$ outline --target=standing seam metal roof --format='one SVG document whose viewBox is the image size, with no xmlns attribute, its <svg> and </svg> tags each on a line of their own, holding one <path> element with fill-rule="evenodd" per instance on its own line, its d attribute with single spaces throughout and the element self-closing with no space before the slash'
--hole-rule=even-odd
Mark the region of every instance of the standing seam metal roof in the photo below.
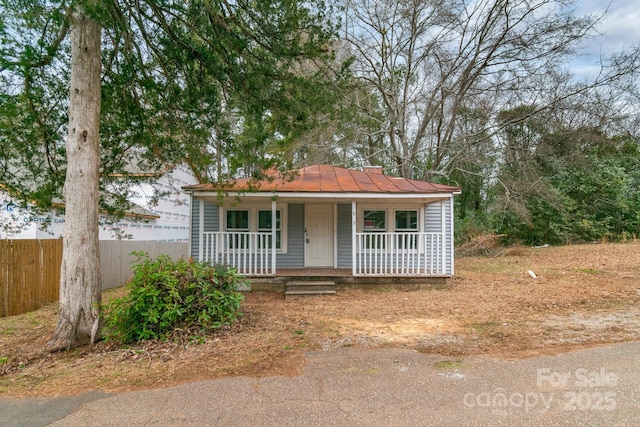
<svg viewBox="0 0 640 427">
<path fill-rule="evenodd" d="M 459 192 L 460 188 L 456 187 L 396 177 L 387 176 L 380 173 L 359 171 L 327 165 L 315 165 L 302 168 L 294 172 L 291 179 L 279 174 L 274 174 L 263 180 L 257 180 L 248 178 L 228 181 L 220 183 L 191 185 L 183 187 L 184 190 L 196 192 L 213 191 L 235 191 L 280 192 L 331 193 L 384 193 L 388 194 L 403 193 L 450 193 Z"/>
</svg>

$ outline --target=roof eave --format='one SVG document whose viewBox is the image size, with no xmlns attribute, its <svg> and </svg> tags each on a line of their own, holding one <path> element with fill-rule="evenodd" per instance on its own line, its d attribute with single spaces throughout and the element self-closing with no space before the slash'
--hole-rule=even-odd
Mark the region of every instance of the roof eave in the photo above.
<svg viewBox="0 0 640 427">
<path fill-rule="evenodd" d="M 223 193 L 224 197 L 277 198 L 282 198 L 337 199 L 367 199 L 378 198 L 401 199 L 434 198 L 442 198 L 454 194 L 460 194 L 460 192 L 451 191 L 422 193 L 418 192 L 389 193 L 381 192 L 290 192 L 264 191 L 262 192 L 229 192 Z M 220 197 L 221 193 L 214 191 L 206 191 L 190 190 L 190 194 L 199 197 L 207 198 L 214 197 Z"/>
</svg>

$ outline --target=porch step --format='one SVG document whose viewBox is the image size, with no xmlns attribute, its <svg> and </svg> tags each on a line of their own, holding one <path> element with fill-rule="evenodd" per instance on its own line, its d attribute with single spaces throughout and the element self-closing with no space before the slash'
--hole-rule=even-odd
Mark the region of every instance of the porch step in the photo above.
<svg viewBox="0 0 640 427">
<path fill-rule="evenodd" d="M 285 299 L 299 297 L 326 295 L 336 295 L 335 286 L 335 282 L 331 281 L 290 281 L 285 284 Z"/>
</svg>

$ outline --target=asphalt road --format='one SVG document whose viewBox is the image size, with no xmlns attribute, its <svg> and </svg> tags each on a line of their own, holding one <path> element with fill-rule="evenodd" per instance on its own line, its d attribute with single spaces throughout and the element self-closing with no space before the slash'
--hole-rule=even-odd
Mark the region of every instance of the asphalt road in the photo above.
<svg viewBox="0 0 640 427">
<path fill-rule="evenodd" d="M 174 426 L 206 425 L 225 426 L 373 426 L 640 426 L 640 343 L 632 342 L 527 359 L 503 360 L 480 356 L 455 359 L 438 355 L 426 355 L 404 349 L 368 349 L 352 348 L 308 353 L 304 373 L 299 377 L 229 378 L 185 384 L 169 388 L 107 395 L 98 391 L 77 396 L 51 399 L 0 400 L 0 426 L 144 426 L 151 425 Z"/>
</svg>

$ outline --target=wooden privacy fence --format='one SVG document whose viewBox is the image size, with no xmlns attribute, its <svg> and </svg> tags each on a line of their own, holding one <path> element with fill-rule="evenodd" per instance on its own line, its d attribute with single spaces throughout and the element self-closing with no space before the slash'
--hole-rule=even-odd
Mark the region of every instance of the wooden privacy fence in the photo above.
<svg viewBox="0 0 640 427">
<path fill-rule="evenodd" d="M 15 315 L 38 309 L 44 305 L 58 300 L 59 292 L 60 266 L 62 258 L 62 239 L 50 239 L 48 240 L 0 240 L 0 317 Z M 130 255 L 134 251 L 146 251 L 152 258 L 162 253 L 177 258 L 188 255 L 188 243 L 180 242 L 133 241 L 100 241 L 100 250 L 102 277 L 102 290 L 124 285 L 132 274 L 132 263 L 137 257 Z"/>
<path fill-rule="evenodd" d="M 53 240 L 0 240 L 0 317 L 15 315 L 38 309 L 44 305 L 58 300 L 60 268 L 62 253 L 62 241 L 58 239 Z"/>
</svg>

